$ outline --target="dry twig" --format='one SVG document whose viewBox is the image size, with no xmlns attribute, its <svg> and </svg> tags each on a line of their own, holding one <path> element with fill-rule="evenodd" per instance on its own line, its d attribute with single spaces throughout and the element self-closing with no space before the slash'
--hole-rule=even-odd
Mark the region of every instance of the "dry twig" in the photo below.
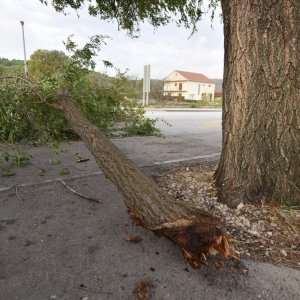
<svg viewBox="0 0 300 300">
<path fill-rule="evenodd" d="M 18 191 L 18 187 L 16 186 L 14 187 L 15 193 L 17 197 L 20 201 L 23 205 L 23 200 L 22 199 L 19 195 Z"/>
<path fill-rule="evenodd" d="M 62 180 L 59 181 L 68 189 L 68 190 L 76 195 L 89 201 L 99 203 L 103 203 L 100 200 L 86 196 L 78 192 L 72 188 L 68 185 Z"/>
<path fill-rule="evenodd" d="M 112 292 L 106 292 L 96 289 L 89 288 L 83 285 L 80 285 L 78 288 L 82 290 L 83 290 L 96 293 L 103 294 L 112 294 Z"/>
</svg>

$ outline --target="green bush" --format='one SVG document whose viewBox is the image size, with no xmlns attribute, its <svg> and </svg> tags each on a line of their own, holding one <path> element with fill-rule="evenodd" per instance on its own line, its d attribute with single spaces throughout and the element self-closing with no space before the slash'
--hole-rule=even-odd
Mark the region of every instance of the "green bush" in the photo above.
<svg viewBox="0 0 300 300">
<path fill-rule="evenodd" d="M 0 140 L 13 143 L 24 140 L 40 143 L 46 142 L 55 139 L 59 140 L 68 139 L 72 139 L 76 137 L 69 127 L 61 112 L 55 109 L 51 109 L 44 103 L 38 103 L 39 100 L 32 93 L 31 89 L 24 85 L 2 84 L 0 83 Z"/>
<path fill-rule="evenodd" d="M 23 140 L 36 143 L 43 143 L 55 140 L 72 140 L 77 139 L 77 135 L 72 131 L 61 111 L 55 109 L 50 107 L 45 103 L 40 103 L 41 101 L 37 94 L 41 95 L 44 100 L 51 104 L 56 103 L 55 95 L 60 86 L 66 86 L 66 84 L 61 85 L 58 80 L 51 78 L 47 78 L 38 83 L 38 92 L 35 87 L 16 82 L 4 83 L 0 81 L 0 140 L 10 142 L 17 142 Z M 108 135 L 115 129 L 115 124 L 118 123 L 123 125 L 121 129 L 125 130 L 128 135 L 148 135 L 159 134 L 159 132 L 155 127 L 155 121 L 144 118 L 144 110 L 134 101 L 126 97 L 126 78 L 113 78 L 106 82 L 90 80 L 90 72 L 86 72 L 73 80 L 68 80 L 68 89 L 73 99 L 80 107 L 82 111 L 89 120 Z"/>
<path fill-rule="evenodd" d="M 108 135 L 115 130 L 117 124 L 122 124 L 121 130 L 125 130 L 127 135 L 159 135 L 159 130 L 155 128 L 155 121 L 144 118 L 144 111 L 136 102 L 131 99 L 136 97 L 136 92 L 129 83 L 125 75 L 119 72 L 115 79 L 91 71 L 95 66 L 94 58 L 107 37 L 105 36 L 97 35 L 90 38 L 89 42 L 81 49 L 68 37 L 65 46 L 70 55 L 66 57 L 63 52 L 39 50 L 31 58 L 30 64 L 34 67 L 34 78 L 40 82 L 34 82 L 28 78 L 15 77 L 11 79 L 0 80 L 0 140 L 7 142 L 27 141 L 37 143 L 43 143 L 52 141 L 71 140 L 78 138 L 71 128 L 60 110 L 52 108 L 59 105 L 59 95 L 63 91 L 67 91 L 88 119 Z M 61 63 L 53 65 L 53 55 L 61 57 Z M 112 67 L 111 63 L 107 61 L 102 62 L 108 67 Z M 44 63 L 40 64 L 41 58 Z"/>
<path fill-rule="evenodd" d="M 31 58 L 30 64 L 34 67 L 34 78 L 39 82 L 34 82 L 29 78 L 23 78 L 15 72 L 15 78 L 0 80 L 0 141 L 13 142 L 25 141 L 36 143 L 41 143 L 65 140 L 72 140 L 78 138 L 71 128 L 60 110 L 52 108 L 59 105 L 59 95 L 63 91 L 67 91 L 88 119 L 108 135 L 115 130 L 117 124 L 122 124 L 121 130 L 125 130 L 127 135 L 159 135 L 159 130 L 155 128 L 155 121 L 144 118 L 144 110 L 131 98 L 136 98 L 136 92 L 129 83 L 125 75 L 119 72 L 115 78 L 111 78 L 92 71 L 96 65 L 93 59 L 97 54 L 101 45 L 105 44 L 106 36 L 95 35 L 80 49 L 69 37 L 64 45 L 69 53 L 66 57 L 63 52 L 39 50 Z M 53 65 L 53 55 L 61 57 L 61 63 Z M 102 61 L 108 67 L 113 67 L 109 61 Z M 2 68 L 2 75 L 7 75 L 7 70 Z M 44 63 L 40 64 L 41 58 Z"/>
</svg>

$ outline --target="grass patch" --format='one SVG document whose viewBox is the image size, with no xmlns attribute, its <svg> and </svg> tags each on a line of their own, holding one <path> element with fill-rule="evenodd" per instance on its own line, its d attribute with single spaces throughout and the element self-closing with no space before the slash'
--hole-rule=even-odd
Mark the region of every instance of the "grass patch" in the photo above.
<svg viewBox="0 0 300 300">
<path fill-rule="evenodd" d="M 148 106 L 151 108 L 216 108 L 221 109 L 222 107 L 222 100 L 221 98 L 217 98 L 212 101 L 205 100 L 201 100 L 195 101 L 196 100 L 172 101 L 154 101 Z"/>
</svg>

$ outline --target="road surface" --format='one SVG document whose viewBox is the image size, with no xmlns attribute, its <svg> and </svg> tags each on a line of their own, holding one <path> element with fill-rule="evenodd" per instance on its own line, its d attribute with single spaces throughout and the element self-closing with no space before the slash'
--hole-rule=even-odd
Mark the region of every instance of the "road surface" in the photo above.
<svg viewBox="0 0 300 300">
<path fill-rule="evenodd" d="M 158 119 L 157 125 L 161 130 L 165 137 L 164 138 L 154 137 L 135 137 L 124 139 L 116 139 L 114 142 L 125 154 L 129 158 L 133 160 L 140 166 L 145 165 L 170 163 L 175 162 L 191 160 L 208 157 L 218 157 L 221 151 L 221 142 L 222 138 L 221 125 L 221 112 L 198 112 L 194 111 L 190 112 L 182 111 L 183 112 L 167 111 L 147 111 L 146 116 L 153 119 Z"/>
<path fill-rule="evenodd" d="M 194 134 L 206 136 L 212 135 L 216 138 L 216 142 L 220 142 L 221 132 L 221 125 L 222 111 L 156 111 L 147 111 L 145 116 L 152 119 L 158 119 L 157 125 L 162 131 L 165 136 L 181 135 L 186 134 Z"/>
</svg>

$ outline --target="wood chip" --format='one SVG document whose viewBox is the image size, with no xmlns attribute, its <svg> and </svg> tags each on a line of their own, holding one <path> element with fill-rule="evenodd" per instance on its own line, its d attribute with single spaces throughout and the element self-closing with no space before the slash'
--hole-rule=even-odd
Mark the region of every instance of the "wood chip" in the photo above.
<svg viewBox="0 0 300 300">
<path fill-rule="evenodd" d="M 282 264 L 300 269 L 299 259 L 300 255 L 300 207 L 287 207 L 280 205 L 263 203 L 263 207 L 261 204 L 241 203 L 234 210 L 223 203 L 218 202 L 216 191 L 214 189 L 213 182 L 214 164 L 206 165 L 202 163 L 187 170 L 185 167 L 170 171 L 155 177 L 160 186 L 169 194 L 178 199 L 178 201 L 188 202 L 193 208 L 208 212 L 219 218 L 227 225 L 227 234 L 231 236 L 231 241 L 242 255 L 250 256 L 254 260 L 278 264 Z M 188 257 L 188 252 L 184 254 Z"/>
</svg>

